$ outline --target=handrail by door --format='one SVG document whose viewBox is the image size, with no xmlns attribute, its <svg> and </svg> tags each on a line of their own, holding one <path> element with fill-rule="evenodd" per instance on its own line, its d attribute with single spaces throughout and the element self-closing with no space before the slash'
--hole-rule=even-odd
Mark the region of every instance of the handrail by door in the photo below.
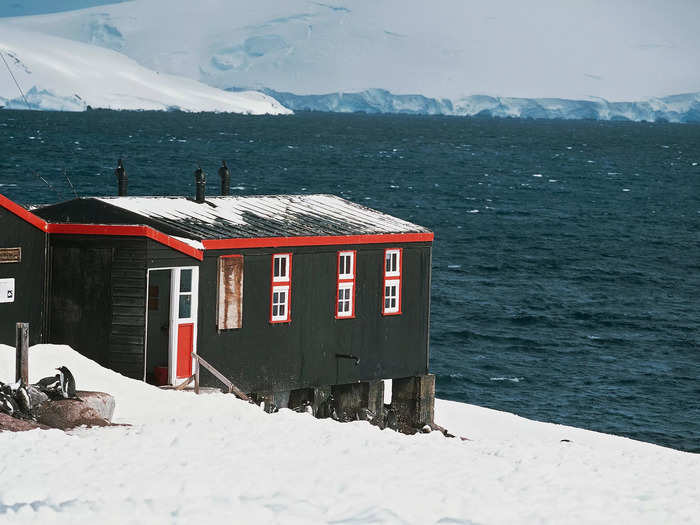
<svg viewBox="0 0 700 525">
<path fill-rule="evenodd" d="M 228 392 L 233 394 L 240 399 L 246 401 L 251 402 L 250 398 L 227 378 L 217 370 L 203 358 L 193 351 L 192 353 L 193 358 L 197 361 L 197 367 L 194 375 L 195 387 L 195 392 L 199 395 L 199 365 L 201 365 L 224 384 L 228 388 Z"/>
</svg>

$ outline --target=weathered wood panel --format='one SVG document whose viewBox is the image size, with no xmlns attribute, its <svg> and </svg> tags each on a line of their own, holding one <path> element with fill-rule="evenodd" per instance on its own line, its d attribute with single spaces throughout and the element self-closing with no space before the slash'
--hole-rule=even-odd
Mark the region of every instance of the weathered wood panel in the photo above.
<svg viewBox="0 0 700 525">
<path fill-rule="evenodd" d="M 218 257 L 218 290 L 217 313 L 217 327 L 220 330 L 237 329 L 242 327 L 243 307 L 242 303 L 243 295 L 243 257 L 239 255 Z"/>
</svg>

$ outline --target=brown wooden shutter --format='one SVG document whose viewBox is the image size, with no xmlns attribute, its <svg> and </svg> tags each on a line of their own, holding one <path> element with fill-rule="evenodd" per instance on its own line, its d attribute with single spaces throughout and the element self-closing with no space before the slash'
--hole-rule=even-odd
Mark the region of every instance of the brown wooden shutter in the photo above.
<svg viewBox="0 0 700 525">
<path fill-rule="evenodd" d="M 217 312 L 217 326 L 218 330 L 224 330 L 241 328 L 242 324 L 243 273 L 243 258 L 240 254 L 230 256 L 221 256 L 218 260 L 218 289 Z"/>
</svg>

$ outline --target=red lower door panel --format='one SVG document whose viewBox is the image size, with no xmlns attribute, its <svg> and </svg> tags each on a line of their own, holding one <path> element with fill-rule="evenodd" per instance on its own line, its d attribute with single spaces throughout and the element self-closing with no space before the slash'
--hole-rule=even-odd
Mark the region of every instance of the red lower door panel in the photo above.
<svg viewBox="0 0 700 525">
<path fill-rule="evenodd" d="M 192 376 L 192 353 L 193 349 L 194 323 L 189 323 L 187 324 L 180 324 L 178 327 L 177 350 L 177 363 L 176 374 L 177 378 L 186 378 Z"/>
</svg>

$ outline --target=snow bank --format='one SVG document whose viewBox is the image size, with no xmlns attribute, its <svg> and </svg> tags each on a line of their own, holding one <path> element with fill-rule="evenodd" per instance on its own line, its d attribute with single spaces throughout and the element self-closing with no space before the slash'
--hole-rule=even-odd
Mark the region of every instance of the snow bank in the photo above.
<svg viewBox="0 0 700 525">
<path fill-rule="evenodd" d="M 470 440 L 446 439 L 437 433 L 409 437 L 372 427 L 366 422 L 343 424 L 285 410 L 269 416 L 258 408 L 222 394 L 196 396 L 191 393 L 164 391 L 107 371 L 65 346 L 40 345 L 30 348 L 30 370 L 32 382 L 63 363 L 73 370 L 80 389 L 104 390 L 116 395 L 118 420 L 134 426 L 79 430 L 66 434 L 55 430 L 0 434 L 0 522 L 5 523 L 192 523 L 226 520 L 242 523 L 569 523 L 675 523 L 696 521 L 700 456 L 584 430 L 526 420 L 510 414 L 442 400 L 436 402 L 437 421 Z M 0 345 L 0 380 L 10 379 L 15 349 Z"/>
<path fill-rule="evenodd" d="M 290 112 L 270 96 L 252 91 L 232 93 L 211 87 L 194 80 L 155 72 L 138 64 L 133 60 L 113 50 L 19 29 L 0 23 L 0 50 L 25 94 L 31 109 L 82 111 L 88 107 L 127 110 L 159 110 L 212 111 L 257 114 L 285 114 Z M 0 64 L 0 106 L 16 109 L 27 109 L 26 105 L 4 64 Z"/>
</svg>

